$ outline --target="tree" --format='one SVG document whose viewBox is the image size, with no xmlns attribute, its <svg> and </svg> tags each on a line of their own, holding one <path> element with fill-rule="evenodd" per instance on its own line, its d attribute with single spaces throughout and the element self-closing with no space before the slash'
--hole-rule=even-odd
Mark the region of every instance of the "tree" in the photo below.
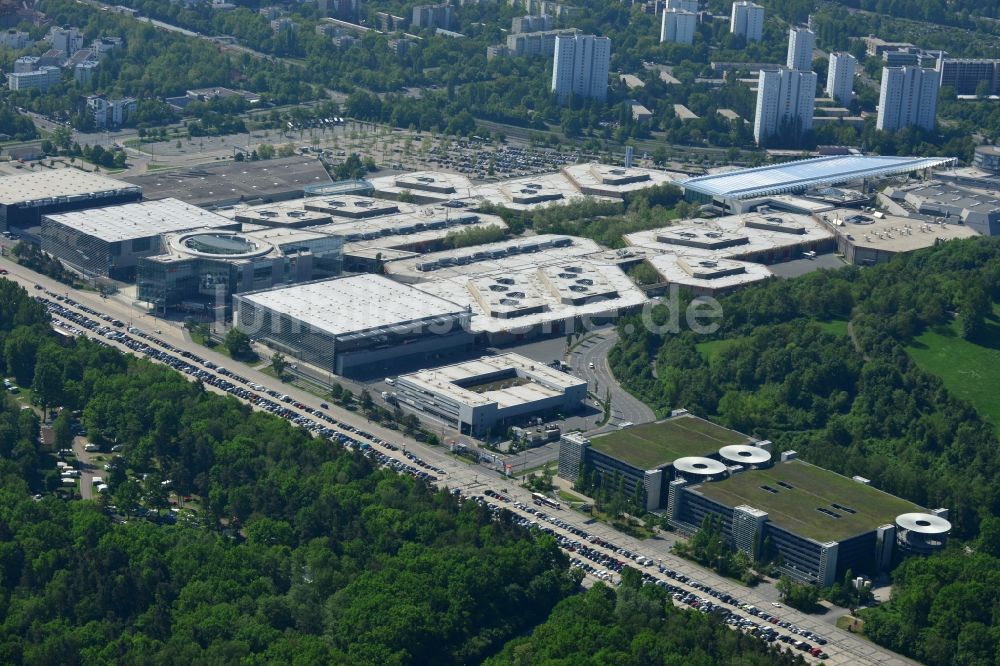
<svg viewBox="0 0 1000 666">
<path fill-rule="evenodd" d="M 224 343 L 231 357 L 237 359 L 252 358 L 254 354 L 251 345 L 249 336 L 245 333 L 234 326 L 230 329 L 225 338 Z"/>
<path fill-rule="evenodd" d="M 15 377 L 19 385 L 26 386 L 33 380 L 36 357 L 39 341 L 39 337 L 36 331 L 23 326 L 17 328 L 8 335 L 5 342 L 5 359 L 7 372 Z"/>
<path fill-rule="evenodd" d="M 169 506 L 168 501 L 168 492 L 162 481 L 162 477 L 158 474 L 153 473 L 147 476 L 142 485 L 142 496 L 147 506 L 151 509 L 158 511 Z"/>
<path fill-rule="evenodd" d="M 962 295 L 959 306 L 959 324 L 962 337 L 967 340 L 974 340 L 985 330 L 986 318 L 991 313 L 991 303 L 989 295 L 985 287 L 981 285 L 976 284 L 967 286 Z"/>
<path fill-rule="evenodd" d="M 62 393 L 62 371 L 51 358 L 45 355 L 36 363 L 32 385 L 33 398 L 41 407 L 45 419 L 48 408 L 60 400 Z"/>
<path fill-rule="evenodd" d="M 342 385 L 334 381 L 330 389 L 330 396 L 333 400 L 338 401 L 343 398 L 344 389 Z"/>
<path fill-rule="evenodd" d="M 133 478 L 129 478 L 123 483 L 119 485 L 115 492 L 115 501 L 120 510 L 127 516 L 133 515 L 140 506 L 142 495 L 142 489 L 138 481 Z"/>
<path fill-rule="evenodd" d="M 289 364 L 285 356 L 280 352 L 274 352 L 271 357 L 270 362 L 271 367 L 277 377 L 283 380 L 284 374 Z"/>
<path fill-rule="evenodd" d="M 74 436 L 72 428 L 72 419 L 68 410 L 65 409 L 60 411 L 52 426 L 53 430 L 54 444 L 57 450 L 68 449 L 72 447 Z"/>
<path fill-rule="evenodd" d="M 819 596 L 819 589 L 813 585 L 805 585 L 796 583 L 790 579 L 787 575 L 782 575 L 776 585 L 781 597 L 788 605 L 804 612 L 812 612 L 816 609 Z"/>
<path fill-rule="evenodd" d="M 409 434 L 413 434 L 419 429 L 420 425 L 419 419 L 413 414 L 407 414 L 404 418 L 402 424 L 405 433 Z"/>
<path fill-rule="evenodd" d="M 366 412 L 370 410 L 373 406 L 373 401 L 371 395 L 367 389 L 363 389 L 359 395 L 359 403 L 362 410 Z"/>
<path fill-rule="evenodd" d="M 255 152 L 259 159 L 266 160 L 274 158 L 276 151 L 273 145 L 264 143 L 257 147 Z"/>
</svg>

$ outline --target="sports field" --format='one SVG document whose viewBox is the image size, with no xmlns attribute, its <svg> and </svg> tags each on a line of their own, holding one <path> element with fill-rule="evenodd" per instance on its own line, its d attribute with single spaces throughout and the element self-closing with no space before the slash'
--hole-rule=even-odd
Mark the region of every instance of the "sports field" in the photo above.
<svg viewBox="0 0 1000 666">
<path fill-rule="evenodd" d="M 922 333 L 907 348 L 910 355 L 921 368 L 940 377 L 950 392 L 972 404 L 981 415 L 991 421 L 1000 436 L 1000 325 L 989 323 L 987 334 L 982 337 L 987 344 L 979 344 L 962 339 L 958 334 L 956 325 Z M 1000 306 L 994 306 L 995 317 L 1000 316 Z"/>
<path fill-rule="evenodd" d="M 779 463 L 768 469 L 744 471 L 722 481 L 702 484 L 699 488 L 704 496 L 734 507 L 745 504 L 769 513 L 768 519 L 776 525 L 802 536 L 822 542 L 840 540 L 873 530 L 881 525 L 893 522 L 896 516 L 903 513 L 924 511 L 916 505 L 835 473 L 798 460 Z"/>
<path fill-rule="evenodd" d="M 693 416 L 682 416 L 661 422 L 629 427 L 625 429 L 591 439 L 591 447 L 641 469 L 654 469 L 681 457 L 704 455 L 715 452 L 723 446 L 748 442 L 749 437 Z"/>
</svg>

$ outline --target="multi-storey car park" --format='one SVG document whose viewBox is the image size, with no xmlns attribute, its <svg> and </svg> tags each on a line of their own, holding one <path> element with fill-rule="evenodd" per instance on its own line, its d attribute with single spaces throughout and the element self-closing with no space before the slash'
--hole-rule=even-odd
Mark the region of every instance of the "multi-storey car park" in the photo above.
<svg viewBox="0 0 1000 666">
<path fill-rule="evenodd" d="M 734 544 L 755 558 L 777 558 L 781 570 L 800 581 L 827 585 L 842 578 L 848 569 L 857 574 L 873 575 L 890 568 L 896 558 L 905 553 L 928 553 L 943 547 L 950 525 L 946 519 L 947 510 L 927 511 L 910 502 L 871 487 L 865 479 L 851 479 L 796 459 L 791 452 L 785 452 L 780 462 L 771 467 L 736 472 L 718 480 L 693 483 L 685 479 L 675 479 L 666 513 L 676 525 L 689 529 L 699 527 L 706 516 L 715 515 Z"/>
<path fill-rule="evenodd" d="M 467 352 L 473 337 L 466 331 L 471 314 L 468 308 L 378 275 L 366 274 L 234 295 L 234 325 L 252 337 L 289 356 L 347 376 L 383 376 L 394 374 L 407 364 L 428 362 Z"/>
<path fill-rule="evenodd" d="M 444 475 L 444 470 L 428 464 L 404 448 L 405 458 L 399 451 L 394 435 L 374 426 L 368 427 L 391 441 L 386 441 L 358 426 L 340 422 L 315 408 L 294 401 L 285 405 L 267 397 L 264 386 L 255 385 L 245 378 L 219 369 L 208 373 L 199 368 L 200 358 L 135 328 L 136 339 L 110 328 L 102 329 L 96 311 L 67 298 L 64 303 L 47 302 L 53 314 L 53 326 L 72 335 L 92 335 L 96 342 L 114 346 L 159 360 L 205 382 L 215 390 L 226 391 L 326 436 L 358 449 L 369 458 L 403 472 L 429 477 L 423 469 Z M 817 630 L 829 636 L 829 641 L 815 633 L 815 622 L 789 609 L 777 611 L 778 617 L 744 602 L 749 601 L 766 606 L 759 596 L 745 590 L 739 591 L 711 572 L 663 553 L 663 560 L 657 573 L 643 573 L 643 582 L 665 586 L 677 602 L 712 610 L 709 596 L 732 608 L 726 623 L 771 641 L 777 639 L 819 656 L 818 651 L 805 648 L 800 639 L 822 645 L 836 663 L 884 663 L 895 655 L 874 646 L 856 642 L 854 638 L 839 630 Z M 548 515 L 512 500 L 505 494 L 485 490 L 496 502 L 487 502 L 493 510 L 508 509 L 521 516 L 519 521 L 526 525 L 532 520 L 542 521 L 541 530 L 557 537 L 559 545 L 576 553 L 573 564 L 584 569 L 590 576 L 608 580 L 602 569 L 620 573 L 623 564 L 651 565 L 650 559 L 623 548 L 644 548 L 625 536 L 609 537 L 607 529 L 588 528 L 570 515 Z M 904 532 L 903 539 L 914 553 L 939 548 L 948 527 L 947 520 L 934 516 L 905 514 L 897 517 L 897 524 Z M 463 481 L 460 468 L 449 471 L 451 487 L 469 484 L 482 485 L 478 475 Z M 444 465 L 442 454 L 427 449 L 426 455 Z M 507 481 L 484 479 L 488 486 L 507 485 Z M 775 632 L 768 624 L 781 621 L 782 630 Z M 281 394 L 269 388 L 266 393 L 277 399 Z M 300 400 L 309 404 L 310 397 L 302 394 Z M 261 376 L 256 379 L 268 385 L 268 378 Z M 84 333 L 73 326 L 81 326 L 90 330 Z M 75 309 L 88 312 L 82 317 Z M 693 580 L 695 576 L 709 585 Z M 513 496 L 517 498 L 519 490 L 514 489 Z M 95 305 L 108 304 L 94 300 Z"/>
<path fill-rule="evenodd" d="M 141 188 L 132 184 L 74 168 L 39 171 L 0 178 L 0 229 L 16 228 L 22 229 L 39 224 L 44 215 L 81 210 L 137 201 L 143 197 Z"/>
<path fill-rule="evenodd" d="M 257 162 L 243 161 L 201 165 L 187 168 L 163 170 L 153 173 L 126 177 L 122 179 L 141 187 L 146 199 L 178 198 L 195 205 L 207 207 L 228 206 L 244 203 L 264 203 L 301 197 L 307 188 L 333 184 L 321 161 L 314 157 L 296 156 Z"/>
<path fill-rule="evenodd" d="M 397 398 L 401 406 L 444 422 L 460 432 L 482 437 L 498 426 L 520 423 L 526 419 L 544 414 L 568 413 L 578 410 L 587 396 L 587 381 L 549 367 L 542 363 L 517 354 L 511 353 L 487 357 L 396 377 Z"/>
<path fill-rule="evenodd" d="M 576 433 L 568 433 L 562 437 L 558 472 L 560 477 L 575 482 L 582 474 L 593 480 L 614 488 L 623 483 L 626 496 L 636 498 L 649 510 L 657 510 L 666 505 L 669 485 L 675 474 L 674 461 L 694 459 L 694 465 L 726 446 L 751 444 L 753 440 L 747 436 L 681 411 L 670 418 L 659 422 L 628 427 L 618 431 L 588 438 Z"/>
<path fill-rule="evenodd" d="M 942 548 L 950 529 L 944 508 L 930 512 L 907 501 L 871 487 L 866 479 L 844 477 L 797 459 L 794 452 L 784 452 L 779 463 L 772 459 L 770 442 L 760 442 L 682 412 L 660 423 L 648 424 L 589 439 L 574 433 L 563 435 L 559 463 L 559 476 L 574 480 L 583 475 L 586 480 L 624 489 L 626 495 L 644 503 L 648 510 L 661 510 L 675 527 L 685 531 L 697 530 L 708 516 L 717 518 L 731 544 L 756 559 L 776 560 L 781 570 L 799 581 L 826 585 L 843 577 L 846 571 L 872 575 L 886 570 L 903 554 L 924 554 Z"/>
</svg>

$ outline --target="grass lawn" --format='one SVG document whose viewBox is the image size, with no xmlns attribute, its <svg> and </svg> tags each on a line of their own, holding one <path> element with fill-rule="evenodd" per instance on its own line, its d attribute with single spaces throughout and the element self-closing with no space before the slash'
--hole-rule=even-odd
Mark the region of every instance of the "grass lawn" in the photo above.
<svg viewBox="0 0 1000 666">
<path fill-rule="evenodd" d="M 588 502 L 585 498 L 568 491 L 562 490 L 556 490 L 557 494 L 560 499 L 567 502 Z"/>
<path fill-rule="evenodd" d="M 864 635 L 864 621 L 858 618 L 852 617 L 848 615 L 845 615 L 838 618 L 836 623 L 837 628 L 859 635 Z"/>
<path fill-rule="evenodd" d="M 619 431 L 591 438 L 591 447 L 642 469 L 652 469 L 681 457 L 709 454 L 726 445 L 744 443 L 749 439 L 744 435 L 692 416 L 684 416 L 662 422 L 629 427 Z"/>
<path fill-rule="evenodd" d="M 726 339 L 709 341 L 696 344 L 696 349 L 709 364 L 714 363 L 721 353 L 739 341 L 741 337 Z"/>
<path fill-rule="evenodd" d="M 964 340 L 958 334 L 956 324 L 925 332 L 916 338 L 908 348 L 909 354 L 922 369 L 940 377 L 948 389 L 958 397 L 970 402 L 981 415 L 992 422 L 1000 435 L 1000 324 L 991 321 L 979 344 Z M 1000 306 L 994 306 L 994 318 L 1000 318 Z"/>
<path fill-rule="evenodd" d="M 325 390 L 316 385 L 293 376 L 286 373 L 283 383 L 288 384 L 322 399 L 328 400 L 331 396 L 329 390 Z M 266 375 L 277 378 L 277 376 L 270 364 L 269 362 L 266 365 L 255 369 Z M 357 404 L 358 395 L 355 395 L 355 404 Z M 256 367 L 251 363 L 247 363 L 251 367 Z"/>
<path fill-rule="evenodd" d="M 844 320 L 833 320 L 829 321 L 818 321 L 816 322 L 823 331 L 839 337 L 846 337 L 848 334 L 848 321 Z"/>
</svg>

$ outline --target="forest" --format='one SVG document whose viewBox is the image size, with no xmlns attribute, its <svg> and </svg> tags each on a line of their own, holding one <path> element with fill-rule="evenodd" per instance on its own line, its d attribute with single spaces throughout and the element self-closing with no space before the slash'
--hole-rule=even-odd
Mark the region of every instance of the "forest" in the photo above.
<svg viewBox="0 0 1000 666">
<path fill-rule="evenodd" d="M 603 666 L 607 664 L 656 664 L 660 666 L 715 666 L 721 664 L 741 664 L 747 666 L 789 666 L 806 663 L 800 656 L 754 639 L 730 628 L 712 616 L 682 611 L 674 607 L 667 592 L 654 585 L 642 585 L 638 573 L 627 568 L 623 572 L 621 585 L 615 591 L 599 583 L 585 593 L 564 600 L 555 607 L 547 621 L 527 636 L 508 643 L 500 654 L 486 662 L 487 666 L 540 666 L 544 665 Z"/>
<path fill-rule="evenodd" d="M 51 332 L 47 310 L 13 282 L 0 278 L 0 374 L 13 377 L 42 411 L 57 409 L 50 445 L 38 413 L 6 391 L 0 399 L 0 663 L 9 664 L 195 663 L 412 665 L 510 663 L 802 664 L 801 657 L 729 628 L 716 618 L 676 607 L 661 588 L 642 585 L 638 571 L 626 567 L 620 591 L 598 586 L 580 595 L 580 577 L 549 535 L 517 526 L 506 511 L 495 515 L 478 502 L 466 502 L 411 477 L 374 467 L 368 458 L 190 382 L 176 372 L 85 339 L 63 339 Z M 103 448 L 121 447 L 104 476 L 110 493 L 97 501 L 69 500 L 52 451 L 68 444 L 75 430 Z M 168 521 L 166 484 L 195 511 Z"/>
<path fill-rule="evenodd" d="M 474 502 L 464 503 L 415 479 L 374 467 L 366 458 L 194 384 L 175 372 L 82 339 L 60 344 L 48 326 L 47 311 L 13 283 L 0 279 L 0 343 L 3 375 L 12 375 L 44 405 L 78 413 L 92 442 L 123 444 L 120 461 L 106 474 L 113 503 L 129 518 L 123 525 L 112 521 L 98 502 L 60 500 L 51 492 L 61 484 L 54 457 L 39 444 L 39 417 L 4 392 L 0 410 L 0 663 L 262 663 L 458 664 L 478 661 L 545 619 L 551 607 L 578 587 L 553 540 L 499 519 Z M 159 481 L 168 479 L 179 494 L 199 496 L 204 507 L 198 520 L 170 525 L 137 518 L 141 504 L 155 503 Z"/>
<path fill-rule="evenodd" d="M 804 459 L 849 476 L 861 474 L 878 487 L 930 508 L 948 507 L 953 539 L 964 539 L 978 558 L 990 558 L 997 568 L 996 549 L 974 551 L 977 544 L 996 541 L 1000 502 L 1000 452 L 994 427 L 970 405 L 951 394 L 939 378 L 920 370 L 907 353 L 904 346 L 923 330 L 957 322 L 960 334 L 995 349 L 1000 326 L 991 313 L 990 303 L 1000 302 L 1000 241 L 992 238 L 950 242 L 864 270 L 853 267 L 816 272 L 794 280 L 774 280 L 720 299 L 724 314 L 718 332 L 704 337 L 687 330 L 661 335 L 648 330 L 641 320 L 630 318 L 619 323 L 620 342 L 608 356 L 614 372 L 627 388 L 663 414 L 678 406 L 755 436 L 772 440 L 778 450 L 796 450 Z M 905 595 L 876 611 L 873 638 L 903 652 L 938 663 L 926 655 L 944 643 L 957 650 L 964 621 L 987 626 L 994 647 L 1000 634 L 1000 621 L 990 603 L 964 607 L 957 620 L 947 596 L 934 598 L 941 611 L 914 600 L 930 596 L 925 581 L 914 583 L 903 566 L 896 578 Z M 958 548 L 909 567 L 964 567 L 972 556 Z M 668 314 L 662 305 L 651 313 L 655 323 Z"/>
</svg>

